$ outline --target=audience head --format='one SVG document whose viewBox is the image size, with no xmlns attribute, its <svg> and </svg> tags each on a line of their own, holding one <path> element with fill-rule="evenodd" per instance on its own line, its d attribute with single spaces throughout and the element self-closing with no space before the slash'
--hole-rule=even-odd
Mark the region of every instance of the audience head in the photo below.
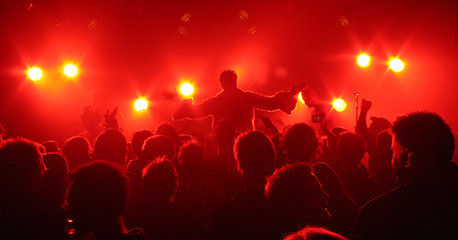
<svg viewBox="0 0 458 240">
<path fill-rule="evenodd" d="M 170 159 L 174 159 L 176 154 L 175 144 L 173 142 L 170 138 L 170 137 L 162 135 L 153 135 L 155 136 L 148 137 L 144 142 L 142 149 L 142 155 L 144 160 L 153 160 L 158 157 L 163 156 L 165 156 Z"/>
<path fill-rule="evenodd" d="M 170 137 L 170 138 L 173 142 L 175 145 L 175 149 L 179 149 L 182 143 L 178 132 L 176 128 L 172 125 L 169 123 L 162 123 L 156 128 L 155 133 L 155 135 L 162 135 Z"/>
<path fill-rule="evenodd" d="M 348 131 L 348 130 L 341 126 L 336 126 L 338 127 L 335 127 L 330 130 L 334 135 L 338 137 L 342 132 L 344 132 Z"/>
<path fill-rule="evenodd" d="M 230 70 L 224 70 L 220 75 L 220 81 L 221 87 L 225 90 L 236 89 L 237 87 L 237 75 L 234 71 Z"/>
<path fill-rule="evenodd" d="M 105 160 L 120 165 L 124 165 L 126 160 L 126 140 L 123 134 L 119 130 L 111 129 L 107 129 L 98 136 L 94 145 L 93 154 L 93 158 L 96 160 Z"/>
<path fill-rule="evenodd" d="M 349 167 L 355 167 L 360 164 L 365 153 L 365 142 L 363 138 L 359 135 L 355 133 L 347 131 L 342 133 L 341 133 L 338 139 L 337 146 L 337 152 L 342 165 L 343 164 Z"/>
<path fill-rule="evenodd" d="M 271 207 L 282 214 L 286 215 L 287 219 L 291 220 L 298 224 L 318 224 L 320 225 L 329 223 L 330 217 L 327 207 L 327 202 L 328 196 L 323 190 L 320 182 L 313 173 L 310 165 L 303 163 L 296 163 L 292 164 L 288 164 L 277 170 L 268 179 L 265 188 L 266 199 Z"/>
<path fill-rule="evenodd" d="M 316 133 L 314 129 L 308 125 L 304 123 L 297 123 L 287 128 L 283 134 L 282 147 L 286 155 L 290 162 L 304 162 L 309 163 L 315 161 L 315 155 L 319 149 L 320 143 Z"/>
<path fill-rule="evenodd" d="M 385 118 L 376 117 L 372 117 L 370 118 L 372 121 L 368 129 L 369 133 L 373 136 L 376 136 L 381 132 L 385 130 L 390 129 L 392 125 L 391 125 L 390 121 Z"/>
<path fill-rule="evenodd" d="M 61 151 L 59 147 L 57 142 L 52 140 L 50 141 L 46 141 L 42 143 L 45 149 L 45 153 L 60 153 Z"/>
<path fill-rule="evenodd" d="M 393 154 L 392 149 L 391 151 L 392 140 L 392 136 L 389 131 L 390 130 L 384 130 L 377 135 L 376 144 L 375 155 L 376 153 L 376 160 L 374 164 L 375 171 L 390 169 L 392 168 L 391 166 L 391 162 Z"/>
<path fill-rule="evenodd" d="M 144 143 L 145 140 L 149 137 L 155 135 L 149 130 L 145 129 L 143 130 L 139 130 L 133 133 L 132 139 L 131 144 L 132 142 L 132 149 L 136 157 L 139 158 L 142 156 L 142 147 Z"/>
<path fill-rule="evenodd" d="M 182 145 L 179 151 L 178 158 L 179 162 L 183 169 L 184 170 L 190 172 L 197 172 L 202 168 L 204 155 L 203 157 L 203 149 L 201 144 L 196 141 L 191 141 Z"/>
<path fill-rule="evenodd" d="M 170 160 L 163 156 L 157 158 L 146 166 L 143 170 L 142 177 L 142 182 L 144 194 L 147 202 L 154 202 L 165 203 L 170 202 L 172 198 L 175 194 L 177 190 L 178 186 L 178 176 L 175 168 L 173 164 Z"/>
<path fill-rule="evenodd" d="M 81 236 L 89 232 L 94 231 L 93 227 L 108 219 L 118 219 L 123 210 L 127 195 L 127 177 L 118 165 L 105 161 L 95 161 L 78 169 L 72 176 L 72 184 L 69 190 L 68 201 L 70 212 L 70 218 L 74 221 L 77 234 Z"/>
<path fill-rule="evenodd" d="M 418 170 L 425 171 L 433 171 L 439 167 L 444 165 L 451 161 L 453 156 L 455 144 L 454 137 L 449 126 L 442 117 L 434 113 L 428 112 L 415 112 L 398 118 L 393 125 L 392 129 L 393 137 L 392 147 L 393 153 L 393 157 L 392 164 L 398 175 L 406 172 L 406 170 L 411 173 Z"/>
<path fill-rule="evenodd" d="M 179 136 L 181 141 L 183 144 L 189 141 L 197 140 L 191 135 L 189 134 L 180 134 Z"/>
<path fill-rule="evenodd" d="M 6 139 L 0 143 L 0 195 L 5 194 L 36 194 L 39 192 L 42 185 L 45 168 L 42 155 L 43 146 L 35 142 L 22 138 Z"/>
<path fill-rule="evenodd" d="M 77 168 L 82 165 L 86 164 L 90 162 L 90 151 L 91 149 L 89 141 L 85 138 L 80 136 L 75 136 L 66 140 L 62 148 L 62 153 L 67 160 L 69 169 L 73 170 Z"/>
<path fill-rule="evenodd" d="M 239 171 L 245 176 L 263 178 L 270 176 L 273 171 L 274 166 L 275 162 L 275 149 L 272 142 L 267 136 L 260 132 L 256 131 L 252 131 L 239 135 L 235 141 L 234 150 L 234 154 Z"/>
<path fill-rule="evenodd" d="M 295 233 L 293 233 L 285 237 L 283 240 L 348 240 L 345 237 L 337 233 L 331 231 L 325 228 L 317 226 L 308 226 L 303 228 Z"/>
<path fill-rule="evenodd" d="M 44 163 L 48 170 L 45 172 L 43 186 L 42 190 L 42 194 L 45 198 L 52 199 L 56 201 L 56 203 L 63 204 L 65 194 L 67 189 L 68 183 L 68 166 L 67 161 L 63 155 L 59 153 L 48 153 L 43 155 Z"/>
</svg>

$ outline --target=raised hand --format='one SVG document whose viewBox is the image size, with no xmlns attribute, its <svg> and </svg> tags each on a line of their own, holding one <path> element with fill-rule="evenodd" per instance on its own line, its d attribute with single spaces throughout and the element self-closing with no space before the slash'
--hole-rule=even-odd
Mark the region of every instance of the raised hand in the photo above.
<svg viewBox="0 0 458 240">
<path fill-rule="evenodd" d="M 105 129 L 114 129 L 119 130 L 118 121 L 117 123 L 116 117 L 118 109 L 117 107 L 110 113 L 108 109 L 107 110 L 106 114 L 104 115 L 105 121 L 105 125 L 104 123 Z"/>
<path fill-rule="evenodd" d="M 372 102 L 367 100 L 363 98 L 361 104 L 361 111 L 365 111 L 365 112 L 369 111 L 372 105 Z"/>
</svg>

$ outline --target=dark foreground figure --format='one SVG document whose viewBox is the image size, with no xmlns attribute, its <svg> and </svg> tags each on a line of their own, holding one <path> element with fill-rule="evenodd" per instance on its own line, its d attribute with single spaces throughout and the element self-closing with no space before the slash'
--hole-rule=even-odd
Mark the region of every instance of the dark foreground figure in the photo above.
<svg viewBox="0 0 458 240">
<path fill-rule="evenodd" d="M 361 210 L 356 224 L 355 235 L 364 239 L 458 239 L 458 167 L 451 161 L 454 151 L 454 138 L 448 124 L 438 115 L 426 112 L 419 112 L 400 117 L 393 125 L 392 130 L 394 135 L 392 147 L 393 153 L 392 163 L 401 186 L 396 189 L 368 202 Z"/>
</svg>

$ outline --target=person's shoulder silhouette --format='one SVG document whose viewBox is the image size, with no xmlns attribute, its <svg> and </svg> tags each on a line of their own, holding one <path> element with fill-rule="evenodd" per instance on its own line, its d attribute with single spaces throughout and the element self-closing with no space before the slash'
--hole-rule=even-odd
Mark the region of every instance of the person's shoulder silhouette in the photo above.
<svg viewBox="0 0 458 240">
<path fill-rule="evenodd" d="M 42 151 L 42 145 L 23 138 L 7 139 L 0 143 L 0 237 L 6 239 L 66 239 L 64 227 L 53 214 L 42 206 L 38 199 L 38 195 L 41 189 L 44 176 L 45 166 L 43 162 Z"/>
<path fill-rule="evenodd" d="M 398 118 L 394 123 L 392 128 L 393 138 L 392 148 L 393 152 L 393 158 L 392 163 L 401 186 L 390 192 L 370 201 L 361 208 L 355 229 L 355 234 L 373 239 L 458 239 L 457 225 L 458 213 L 458 167 L 451 160 L 453 156 L 455 144 L 454 138 L 449 126 L 440 115 L 429 112 L 415 112 Z"/>
</svg>

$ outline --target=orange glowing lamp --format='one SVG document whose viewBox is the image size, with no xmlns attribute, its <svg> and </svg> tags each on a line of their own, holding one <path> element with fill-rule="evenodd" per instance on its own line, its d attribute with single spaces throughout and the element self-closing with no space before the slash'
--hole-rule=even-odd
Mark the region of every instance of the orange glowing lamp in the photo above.
<svg viewBox="0 0 458 240">
<path fill-rule="evenodd" d="M 134 106 L 136 111 L 139 112 L 140 112 L 147 109 L 148 107 L 148 102 L 147 100 L 143 98 L 140 98 L 136 100 Z"/>
<path fill-rule="evenodd" d="M 357 58 L 357 63 L 360 67 L 364 68 L 369 66 L 370 64 L 371 59 L 370 59 L 369 55 L 368 55 L 364 53 L 362 54 L 360 54 Z"/>
<path fill-rule="evenodd" d="M 401 59 L 396 58 L 394 59 L 392 59 L 389 64 L 390 67 L 393 72 L 400 72 L 404 69 L 404 65 L 403 61 L 399 60 Z"/>
<path fill-rule="evenodd" d="M 40 80 L 41 79 L 43 74 L 42 73 L 41 69 L 37 67 L 33 67 L 28 70 L 28 76 L 31 80 L 36 81 Z"/>
<path fill-rule="evenodd" d="M 73 77 L 77 75 L 78 70 L 76 66 L 72 64 L 67 64 L 64 68 L 64 74 L 69 77 Z"/>
<path fill-rule="evenodd" d="M 346 103 L 343 99 L 339 98 L 340 99 L 335 99 L 332 104 L 334 109 L 338 112 L 343 112 L 346 108 L 347 104 Z"/>
<path fill-rule="evenodd" d="M 194 88 L 190 83 L 183 83 L 180 87 L 180 91 L 182 95 L 187 96 L 191 96 L 193 94 Z"/>
</svg>

